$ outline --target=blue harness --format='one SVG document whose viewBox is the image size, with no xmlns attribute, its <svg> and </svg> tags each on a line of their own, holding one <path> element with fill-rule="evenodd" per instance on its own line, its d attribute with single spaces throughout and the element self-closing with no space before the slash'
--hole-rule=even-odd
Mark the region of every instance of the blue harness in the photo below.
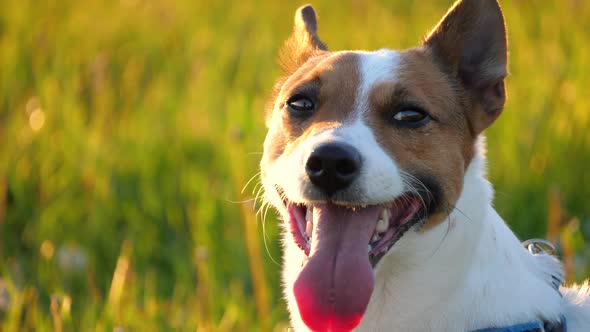
<svg viewBox="0 0 590 332">
<path fill-rule="evenodd" d="M 536 321 L 504 327 L 479 329 L 470 332 L 567 332 L 567 328 L 566 321 L 563 316 L 559 321 L 555 322 Z"/>
<path fill-rule="evenodd" d="M 471 332 L 567 332 L 567 324 L 564 316 L 562 316 L 559 321 L 548 322 L 550 321 L 539 320 L 505 327 L 497 327 L 487 328 L 470 331 Z M 535 255 L 541 253 L 545 253 L 553 255 L 555 252 L 555 247 L 550 242 L 540 239 L 532 239 L 523 242 L 523 246 L 532 254 Z M 559 291 L 559 286 L 562 281 L 560 277 L 556 276 L 552 276 L 552 281 L 551 283 L 554 289 L 561 295 Z"/>
</svg>

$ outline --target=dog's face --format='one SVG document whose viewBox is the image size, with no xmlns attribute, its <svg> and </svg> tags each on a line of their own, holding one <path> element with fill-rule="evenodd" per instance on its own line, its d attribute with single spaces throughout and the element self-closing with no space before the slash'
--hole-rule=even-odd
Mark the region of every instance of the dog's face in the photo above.
<svg viewBox="0 0 590 332">
<path fill-rule="evenodd" d="M 464 173 L 474 154 L 474 143 L 481 131 L 490 125 L 501 112 L 505 98 L 503 79 L 506 75 L 506 39 L 502 14 L 496 0 L 470 0 L 456 3 L 420 47 L 403 51 L 381 50 L 374 52 L 329 52 L 317 35 L 317 23 L 314 11 L 309 5 L 296 12 L 294 33 L 283 50 L 285 77 L 278 82 L 267 113 L 268 134 L 265 142 L 261 168 L 266 197 L 277 209 L 285 221 L 285 247 L 299 246 L 301 260 L 285 262 L 287 295 L 295 298 L 300 318 L 313 331 L 350 330 L 359 323 L 371 297 L 374 283 L 374 270 L 406 232 L 425 233 L 443 221 L 461 193 Z"/>
</svg>

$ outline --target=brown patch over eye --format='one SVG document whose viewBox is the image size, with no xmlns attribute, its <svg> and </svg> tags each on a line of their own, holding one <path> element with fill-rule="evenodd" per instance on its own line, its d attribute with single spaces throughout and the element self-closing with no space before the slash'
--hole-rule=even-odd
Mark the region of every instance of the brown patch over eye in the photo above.
<svg viewBox="0 0 590 332">
<path fill-rule="evenodd" d="M 404 172 L 415 178 L 426 179 L 437 179 L 438 188 L 437 192 L 438 196 L 425 229 L 440 223 L 452 208 L 459 196 L 463 183 L 464 172 L 472 157 L 475 137 L 470 134 L 466 112 L 466 105 L 462 98 L 461 91 L 456 89 L 455 82 L 440 70 L 429 54 L 420 49 L 402 52 L 402 60 L 394 80 L 376 85 L 372 90 L 369 97 L 370 110 L 367 116 L 367 123 L 373 130 L 379 143 Z M 424 183 L 413 183 L 416 188 L 429 187 Z"/>
<path fill-rule="evenodd" d="M 268 141 L 273 143 L 268 150 L 269 159 L 274 159 L 282 154 L 289 154 L 298 143 L 304 140 L 310 135 L 326 128 L 341 125 L 353 116 L 356 97 L 360 83 L 359 58 L 357 54 L 351 53 L 334 53 L 325 52 L 320 55 L 310 58 L 304 65 L 289 76 L 281 79 L 275 88 L 275 93 L 268 104 L 267 124 L 271 129 L 267 135 Z M 280 141 L 282 144 L 273 144 Z"/>
</svg>

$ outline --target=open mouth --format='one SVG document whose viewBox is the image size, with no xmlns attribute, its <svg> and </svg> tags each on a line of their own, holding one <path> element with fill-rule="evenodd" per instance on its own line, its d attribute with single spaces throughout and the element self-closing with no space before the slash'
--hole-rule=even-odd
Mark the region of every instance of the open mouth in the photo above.
<svg viewBox="0 0 590 332">
<path fill-rule="evenodd" d="M 374 284 L 374 268 L 380 260 L 408 229 L 421 220 L 420 213 L 424 205 L 420 196 L 405 194 L 387 204 L 362 206 L 341 205 L 330 202 L 307 204 L 296 204 L 285 201 L 284 203 L 288 211 L 288 223 L 295 242 L 304 252 L 306 256 L 292 288 L 302 320 L 313 331 L 319 332 L 336 331 L 351 331 L 360 323 L 372 295 Z"/>
<path fill-rule="evenodd" d="M 351 214 L 359 213 L 363 210 L 368 209 L 380 209 L 375 221 L 366 227 L 373 227 L 367 247 L 367 254 L 373 268 L 379 261 L 410 227 L 420 220 L 418 217 L 422 206 L 421 202 L 421 198 L 415 195 L 407 194 L 399 197 L 392 203 L 373 206 L 339 206 L 338 208 L 349 210 Z M 314 223 L 314 208 L 319 209 L 330 203 L 304 205 L 285 202 L 287 208 L 289 213 L 289 226 L 295 242 L 304 253 L 309 256 L 311 248 L 314 229 L 318 224 L 317 217 Z"/>
</svg>

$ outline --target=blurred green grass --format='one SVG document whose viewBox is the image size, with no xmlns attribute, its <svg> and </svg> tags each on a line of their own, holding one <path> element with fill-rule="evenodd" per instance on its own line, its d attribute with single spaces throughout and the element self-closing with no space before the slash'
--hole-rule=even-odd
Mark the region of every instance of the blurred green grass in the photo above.
<svg viewBox="0 0 590 332">
<path fill-rule="evenodd" d="M 269 212 L 263 233 L 260 217 L 255 223 L 252 199 L 256 181 L 252 181 L 241 195 L 242 186 L 256 174 L 264 137 L 263 106 L 274 81 L 280 74 L 274 59 L 282 42 L 290 33 L 296 2 L 250 1 L 129 0 L 115 1 L 2 1 L 0 22 L 0 331 L 107 331 L 119 326 L 130 331 L 192 330 L 207 331 L 260 331 L 282 330 L 288 318 L 281 298 L 279 270 L 280 254 L 276 218 Z M 561 228 L 575 249 L 575 280 L 587 275 L 590 246 L 584 245 L 582 234 L 590 234 L 590 104 L 586 87 L 590 86 L 590 3 L 581 0 L 502 1 L 509 30 L 511 76 L 507 80 L 509 98 L 504 114 L 488 132 L 490 175 L 496 189 L 496 207 L 522 239 L 546 235 L 549 192 L 557 192 L 565 217 L 578 217 Z M 450 1 L 349 1 L 337 3 L 324 0 L 313 2 L 320 16 L 320 34 L 332 49 L 406 48 L 415 45 L 450 5 Z"/>
</svg>

